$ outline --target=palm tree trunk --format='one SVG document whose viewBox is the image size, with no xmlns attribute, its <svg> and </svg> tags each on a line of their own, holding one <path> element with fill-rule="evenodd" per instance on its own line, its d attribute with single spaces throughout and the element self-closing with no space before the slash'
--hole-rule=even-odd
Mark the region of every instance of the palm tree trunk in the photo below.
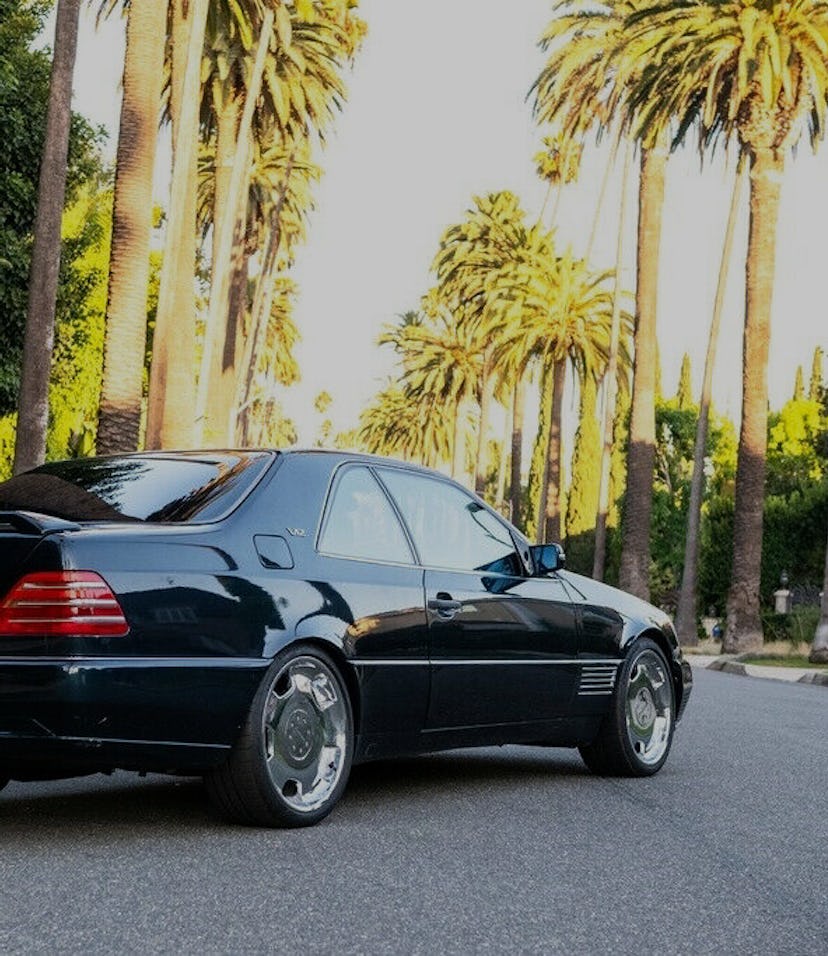
<svg viewBox="0 0 828 956">
<path fill-rule="evenodd" d="M 272 308 L 277 270 L 278 253 L 281 241 L 281 217 L 289 188 L 295 157 L 295 149 L 289 157 L 282 186 L 277 200 L 270 215 L 268 238 L 262 258 L 262 264 L 251 310 L 251 320 L 243 356 L 240 362 L 233 407 L 228 432 L 228 446 L 234 445 L 237 431 L 237 418 L 241 418 L 241 440 L 244 445 L 247 441 L 252 397 L 259 356 L 263 347 Z"/>
<path fill-rule="evenodd" d="M 170 415 L 174 398 L 180 387 L 182 395 L 191 395 L 193 367 L 191 363 L 189 316 L 184 331 L 185 353 L 179 362 L 175 338 L 177 317 L 175 310 L 180 282 L 186 281 L 177 274 L 177 253 L 194 242 L 195 219 L 192 196 L 193 157 L 197 157 L 198 137 L 200 70 L 209 0 L 190 0 L 189 7 L 186 62 L 173 149 L 175 160 L 172 171 L 169 212 L 165 238 L 165 251 L 161 275 L 149 386 L 147 441 L 148 447 L 167 447 L 181 438 L 187 446 L 192 443 L 192 435 L 184 418 L 189 417 L 192 426 L 192 404 L 179 407 Z"/>
<path fill-rule="evenodd" d="M 615 135 L 610 149 L 597 200 L 589 236 L 583 257 L 585 262 L 589 263 L 597 234 L 601 211 L 603 207 L 610 176 L 616 160 L 619 141 L 619 136 Z"/>
<path fill-rule="evenodd" d="M 698 645 L 697 620 L 697 593 L 700 540 L 701 509 L 704 481 L 704 463 L 708 432 L 713 373 L 736 222 L 745 169 L 743 162 L 740 158 L 732 192 L 706 354 L 699 413 L 696 430 L 682 578 L 676 616 L 676 629 L 680 642 L 686 646 Z"/>
<path fill-rule="evenodd" d="M 652 505 L 652 490 L 655 456 L 655 395 L 657 352 L 657 301 L 660 243 L 667 157 L 667 146 L 659 144 L 650 149 L 642 149 L 640 175 L 633 389 L 627 462 L 627 484 L 622 523 L 622 548 L 619 578 L 619 586 L 645 600 L 649 600 L 650 532 Z"/>
<path fill-rule="evenodd" d="M 190 226 L 182 231 L 180 243 L 174 248 L 166 247 L 161 284 L 173 282 L 172 296 L 164 295 L 159 302 L 153 339 L 153 360 L 157 369 L 166 368 L 166 383 L 160 394 L 151 385 L 148 400 L 145 446 L 149 448 L 187 448 L 192 446 L 193 410 L 195 403 L 196 308 L 194 280 L 196 265 L 197 149 L 178 154 L 177 147 L 181 133 L 184 91 L 187 69 L 189 40 L 193 22 L 193 6 L 185 0 L 172 0 L 171 88 L 170 109 L 172 125 L 173 163 L 187 164 L 186 188 L 182 200 L 182 217 Z M 171 309 L 171 315 L 160 315 L 162 303 Z"/>
<path fill-rule="evenodd" d="M 212 428 L 220 444 L 224 440 L 229 413 L 216 422 L 208 422 L 207 415 L 212 382 L 211 370 L 215 352 L 221 354 L 226 336 L 236 219 L 240 216 L 244 220 L 248 197 L 250 140 L 252 119 L 261 84 L 273 26 L 274 13 L 272 9 L 267 9 L 263 18 L 257 51 L 245 99 L 244 108 L 238 128 L 236 146 L 225 212 L 212 265 L 212 277 L 209 314 L 207 318 L 195 409 L 197 442 L 202 443 Z"/>
<path fill-rule="evenodd" d="M 507 449 L 510 441 L 513 405 L 513 399 L 512 399 L 506 412 L 504 423 L 504 430 L 502 438 L 500 459 L 498 463 L 498 467 L 495 498 L 496 505 L 500 511 L 505 503 L 505 496 L 506 478 L 509 455 Z"/>
<path fill-rule="evenodd" d="M 59 0 L 56 18 L 54 49 L 43 155 L 40 169 L 21 374 L 18 403 L 18 417 L 13 470 L 16 474 L 41 464 L 45 458 L 46 432 L 48 421 L 48 394 L 54 336 L 55 313 L 61 249 L 61 223 L 65 194 L 66 170 L 71 112 L 72 79 L 76 54 L 80 0 Z"/>
<path fill-rule="evenodd" d="M 820 617 L 809 656 L 809 661 L 813 663 L 828 663 L 828 546 L 826 546 L 826 555 Z"/>
<path fill-rule="evenodd" d="M 522 490 L 521 485 L 522 453 L 525 405 L 525 385 L 522 374 L 518 373 L 514 389 L 513 404 L 513 417 L 511 451 L 511 472 L 510 487 L 511 509 L 511 522 L 517 527 L 521 527 L 521 514 Z"/>
<path fill-rule="evenodd" d="M 461 480 L 465 466 L 465 449 L 464 430 L 462 426 L 463 409 L 464 405 L 462 398 L 458 398 L 455 407 L 455 416 L 453 433 L 452 450 L 451 477 L 456 479 Z"/>
<path fill-rule="evenodd" d="M 602 432 L 603 438 L 601 460 L 598 511 L 596 518 L 595 545 L 592 576 L 597 580 L 603 580 L 606 560 L 606 535 L 610 496 L 611 460 L 617 387 L 617 373 L 620 330 L 624 236 L 626 227 L 629 173 L 634 145 L 629 139 L 625 149 L 622 177 L 621 196 L 616 249 L 616 262 L 609 362 L 604 379 L 603 413 Z"/>
<path fill-rule="evenodd" d="M 767 433 L 767 369 L 775 262 L 775 246 L 779 201 L 784 158 L 770 149 L 757 149 L 752 156 L 750 175 L 750 218 L 746 267 L 746 303 L 743 354 L 743 381 L 742 414 L 735 489 L 734 520 L 734 554 L 732 578 L 727 601 L 727 622 L 722 651 L 734 653 L 761 648 L 763 639 L 759 607 Z"/>
<path fill-rule="evenodd" d="M 147 290 L 149 274 L 149 250 L 152 227 L 152 193 L 167 23 L 166 4 L 148 0 L 132 0 L 128 13 L 120 122 L 115 174 L 112 237 L 101 400 L 98 426 L 97 449 L 102 454 L 133 451 L 138 448 L 147 326 Z"/>
<path fill-rule="evenodd" d="M 489 355 L 484 355 L 484 362 L 480 392 L 480 415 L 477 439 L 475 475 L 475 492 L 482 496 L 485 488 L 487 459 L 487 439 L 491 406 L 495 381 L 491 372 Z"/>
<path fill-rule="evenodd" d="M 548 542 L 560 542 L 562 538 L 561 531 L 561 485 L 562 419 L 565 379 L 567 360 L 564 358 L 555 360 L 553 368 L 553 394 L 548 443 L 547 447 L 546 480 L 547 490 L 543 526 L 543 541 Z"/>
</svg>

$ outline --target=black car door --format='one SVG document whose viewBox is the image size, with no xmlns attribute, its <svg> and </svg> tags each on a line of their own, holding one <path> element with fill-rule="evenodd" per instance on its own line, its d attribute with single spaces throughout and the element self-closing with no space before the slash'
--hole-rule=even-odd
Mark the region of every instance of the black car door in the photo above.
<svg viewBox="0 0 828 956">
<path fill-rule="evenodd" d="M 454 483 L 436 477 L 390 468 L 378 470 L 403 515 L 425 570 L 425 586 L 431 668 L 431 693 L 426 726 L 430 730 L 546 720 L 568 713 L 579 672 L 575 611 L 558 577 L 533 578 L 526 575 L 507 524 Z"/>
</svg>

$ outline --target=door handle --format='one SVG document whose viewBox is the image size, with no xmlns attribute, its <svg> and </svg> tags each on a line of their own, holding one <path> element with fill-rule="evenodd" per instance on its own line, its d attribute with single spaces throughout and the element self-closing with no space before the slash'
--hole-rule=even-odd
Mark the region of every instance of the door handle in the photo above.
<svg viewBox="0 0 828 956">
<path fill-rule="evenodd" d="M 450 595 L 445 592 L 438 592 L 435 598 L 428 600 L 427 605 L 428 609 L 436 612 L 439 617 L 446 619 L 452 618 L 462 607 L 462 602 L 452 599 Z"/>
</svg>

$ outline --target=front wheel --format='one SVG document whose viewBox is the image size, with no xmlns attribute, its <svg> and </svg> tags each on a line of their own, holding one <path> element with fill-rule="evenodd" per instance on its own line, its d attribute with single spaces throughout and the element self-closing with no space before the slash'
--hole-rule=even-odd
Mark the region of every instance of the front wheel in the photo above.
<svg viewBox="0 0 828 956">
<path fill-rule="evenodd" d="M 668 664 L 660 648 L 650 638 L 641 638 L 635 642 L 620 670 L 609 713 L 604 717 L 597 738 L 590 744 L 579 748 L 582 757 L 590 770 L 601 775 L 630 776 L 647 776 L 656 773 L 666 761 L 672 742 L 675 717 L 674 688 Z"/>
<path fill-rule="evenodd" d="M 326 816 L 339 799 L 347 783 L 353 752 L 353 715 L 347 691 L 335 663 L 319 648 L 299 645 L 277 655 L 255 697 L 244 728 L 227 761 L 204 778 L 209 794 L 223 814 L 238 823 L 272 827 L 294 827 L 312 825 Z"/>
</svg>

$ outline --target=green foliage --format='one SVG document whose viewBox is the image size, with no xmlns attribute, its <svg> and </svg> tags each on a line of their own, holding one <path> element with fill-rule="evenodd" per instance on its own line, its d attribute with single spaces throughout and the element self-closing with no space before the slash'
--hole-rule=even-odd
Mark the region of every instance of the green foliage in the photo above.
<svg viewBox="0 0 828 956">
<path fill-rule="evenodd" d="M 812 363 L 812 368 L 809 386 L 808 398 L 813 401 L 820 401 L 822 382 L 822 365 L 823 351 L 819 346 L 815 350 Z"/>
<path fill-rule="evenodd" d="M 64 214 L 62 226 L 63 253 L 57 306 L 55 342 L 50 388 L 50 418 L 47 436 L 47 459 L 57 459 L 88 454 L 93 450 L 96 431 L 103 355 L 104 324 L 112 217 L 112 191 L 88 185 Z"/>
<path fill-rule="evenodd" d="M 37 198 L 39 167 L 45 133 L 45 122 L 49 91 L 50 57 L 48 51 L 32 49 L 52 3 L 0 0 L 0 416 L 15 409 L 28 290 L 32 234 Z M 73 113 L 70 136 L 67 182 L 67 206 L 76 199 L 82 186 L 97 174 L 99 167 L 97 145 L 103 133 Z"/>
<path fill-rule="evenodd" d="M 0 481 L 4 481 L 11 477 L 16 433 L 17 415 L 14 413 L 0 417 Z"/>
<path fill-rule="evenodd" d="M 803 606 L 794 608 L 790 614 L 778 614 L 773 611 L 762 611 L 761 620 L 765 641 L 789 641 L 795 646 L 805 643 L 810 643 L 813 638 L 820 616 L 820 608 L 816 606 Z"/>
<path fill-rule="evenodd" d="M 793 398 L 796 402 L 805 398 L 804 390 L 804 383 L 803 370 L 801 365 L 798 365 L 796 371 Z"/>
<path fill-rule="evenodd" d="M 679 381 L 676 399 L 678 409 L 683 410 L 691 408 L 693 403 L 690 356 L 686 352 L 682 359 Z"/>
<path fill-rule="evenodd" d="M 766 495 L 788 495 L 814 482 L 818 482 L 828 471 L 828 463 L 823 450 L 823 438 L 828 432 L 828 416 L 820 402 L 807 399 L 797 400 L 792 398 L 780 411 L 769 416 Z"/>
</svg>

